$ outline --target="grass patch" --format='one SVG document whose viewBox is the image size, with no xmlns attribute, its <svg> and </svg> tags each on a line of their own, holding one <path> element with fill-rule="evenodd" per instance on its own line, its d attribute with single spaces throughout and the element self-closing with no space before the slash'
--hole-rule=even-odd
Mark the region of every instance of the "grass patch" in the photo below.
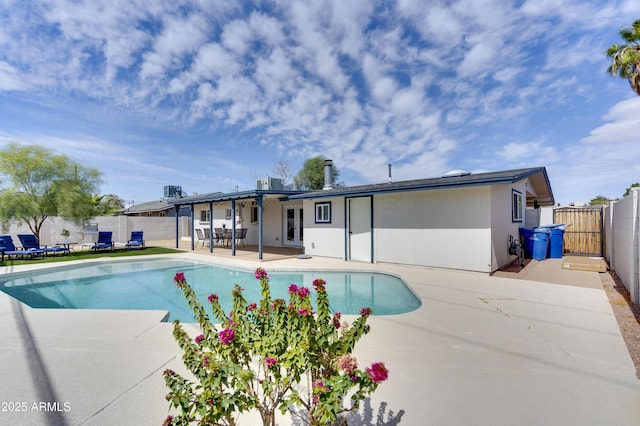
<svg viewBox="0 0 640 426">
<path fill-rule="evenodd" d="M 111 251 L 102 251 L 98 252 L 88 251 L 72 251 L 68 254 L 52 255 L 47 255 L 40 258 L 27 259 L 17 258 L 13 258 L 9 259 L 5 256 L 4 262 L 0 262 L 0 266 L 10 266 L 30 264 L 41 263 L 63 262 L 68 261 L 90 259 L 98 257 L 120 257 L 146 255 L 178 253 L 183 253 L 183 251 L 169 248 L 159 247 L 147 247 L 143 249 L 128 250 L 124 249 L 118 249 Z"/>
</svg>

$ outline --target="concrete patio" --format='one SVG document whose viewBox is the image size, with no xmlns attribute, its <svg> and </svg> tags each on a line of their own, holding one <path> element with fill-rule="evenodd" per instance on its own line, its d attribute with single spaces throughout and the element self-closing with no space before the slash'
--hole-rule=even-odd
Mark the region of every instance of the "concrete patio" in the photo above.
<svg viewBox="0 0 640 426">
<path fill-rule="evenodd" d="M 402 315 L 370 317 L 371 332 L 355 348 L 361 367 L 382 360 L 390 370 L 390 377 L 350 421 L 351 425 L 628 425 L 640 423 L 640 383 L 597 273 L 558 269 L 551 283 L 470 273 L 384 264 L 349 263 L 328 259 L 275 259 L 267 263 L 230 258 L 215 258 L 216 262 L 253 269 L 260 265 L 269 271 L 298 269 L 369 270 L 400 275 L 424 303 L 418 310 Z M 0 425 L 159 425 L 169 412 L 162 372 L 166 368 L 182 371 L 179 349 L 171 336 L 172 325 L 161 322 L 165 312 L 123 311 L 43 310 L 29 308 L 0 292 L 0 402 Z M 181 254 L 172 256 L 212 260 L 209 254 Z"/>
</svg>

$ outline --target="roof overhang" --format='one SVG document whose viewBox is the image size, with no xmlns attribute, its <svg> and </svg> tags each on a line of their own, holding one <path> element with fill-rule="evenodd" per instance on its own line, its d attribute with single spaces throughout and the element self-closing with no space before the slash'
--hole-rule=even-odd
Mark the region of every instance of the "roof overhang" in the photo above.
<svg viewBox="0 0 640 426">
<path fill-rule="evenodd" d="M 180 205 L 189 205 L 209 203 L 209 202 L 216 203 L 254 199 L 261 198 L 277 198 L 283 200 L 287 200 L 290 196 L 302 193 L 304 191 L 286 190 L 252 190 L 248 191 L 244 191 L 228 193 L 217 193 L 198 195 L 185 197 L 169 201 L 169 204 Z"/>
<path fill-rule="evenodd" d="M 535 201 L 541 206 L 554 206 L 554 199 L 545 167 L 536 167 L 534 168 L 522 169 L 499 172 L 480 173 L 461 176 L 447 176 L 436 178 L 367 185 L 301 193 L 288 197 L 293 200 L 315 199 L 337 197 L 355 197 L 397 192 L 433 190 L 477 186 L 482 186 L 504 184 L 512 184 L 528 178 L 533 187 L 531 194 L 527 194 L 527 205 L 533 206 Z"/>
</svg>

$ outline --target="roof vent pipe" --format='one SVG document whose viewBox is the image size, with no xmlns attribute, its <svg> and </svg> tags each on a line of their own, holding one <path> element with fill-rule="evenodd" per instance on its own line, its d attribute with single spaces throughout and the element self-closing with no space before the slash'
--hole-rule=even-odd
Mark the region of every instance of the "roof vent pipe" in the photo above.
<svg viewBox="0 0 640 426">
<path fill-rule="evenodd" d="M 324 163 L 324 185 L 323 190 L 328 190 L 333 189 L 332 180 L 332 164 L 333 164 L 332 160 L 325 160 Z"/>
<path fill-rule="evenodd" d="M 392 183 L 392 174 L 391 170 L 392 168 L 392 164 L 388 164 L 388 182 L 391 183 Z"/>
</svg>

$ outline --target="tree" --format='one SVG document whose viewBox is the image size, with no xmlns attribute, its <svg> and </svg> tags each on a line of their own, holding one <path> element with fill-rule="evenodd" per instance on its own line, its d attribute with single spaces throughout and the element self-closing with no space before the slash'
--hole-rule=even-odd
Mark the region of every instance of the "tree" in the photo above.
<svg viewBox="0 0 640 426">
<path fill-rule="evenodd" d="M 597 195 L 596 197 L 592 199 L 589 203 L 589 205 L 604 205 L 608 204 L 611 200 L 608 198 L 602 195 Z"/>
<path fill-rule="evenodd" d="M 634 21 L 631 27 L 626 27 L 620 30 L 620 35 L 626 43 L 621 45 L 617 44 L 613 44 L 605 53 L 611 58 L 612 62 L 607 71 L 614 76 L 628 79 L 632 89 L 640 96 L 640 19 Z"/>
<path fill-rule="evenodd" d="M 124 208 L 124 202 L 121 198 L 116 195 L 112 194 L 108 194 L 96 197 L 95 196 L 96 215 L 110 215 L 115 213 Z"/>
<path fill-rule="evenodd" d="M 77 223 L 81 223 L 96 215 L 96 208 L 93 195 L 97 190 L 101 174 L 97 169 L 84 167 L 64 156 L 37 145 L 22 145 L 12 141 L 5 150 L 0 151 L 0 172 L 4 177 L 3 186 L 0 190 L 0 220 L 5 230 L 11 222 L 25 223 L 36 237 L 40 241 L 40 231 L 43 224 L 49 216 L 59 216 Z"/>
<path fill-rule="evenodd" d="M 283 182 L 283 185 L 287 185 L 289 179 L 291 174 L 291 169 L 289 165 L 286 160 L 280 159 L 275 162 L 272 170 L 272 174 L 277 177 L 281 178 Z"/>
<path fill-rule="evenodd" d="M 316 157 L 306 160 L 302 169 L 294 178 L 294 182 L 296 189 L 305 190 L 321 190 L 324 186 L 324 176 L 325 158 L 321 156 L 316 156 Z M 331 183 L 334 184 L 339 176 L 339 172 L 333 164 L 332 169 Z"/>
<path fill-rule="evenodd" d="M 640 187 L 640 183 L 634 183 L 629 187 L 627 188 L 625 193 L 624 193 L 623 197 L 630 195 L 632 188 L 636 187 Z"/>
</svg>

